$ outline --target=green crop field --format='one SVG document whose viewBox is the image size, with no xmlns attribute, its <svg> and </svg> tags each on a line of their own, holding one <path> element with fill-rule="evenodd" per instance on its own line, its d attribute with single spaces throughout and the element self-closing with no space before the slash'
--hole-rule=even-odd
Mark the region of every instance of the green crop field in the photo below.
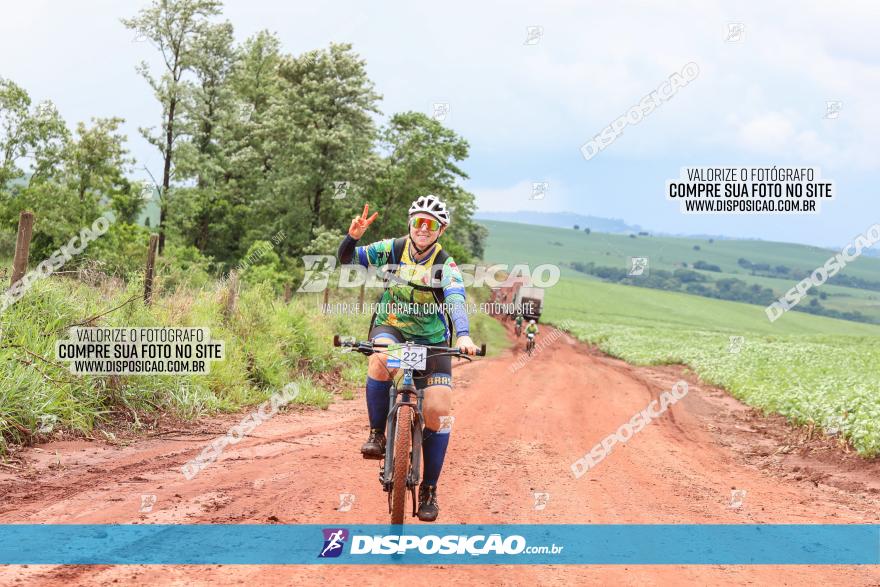
<svg viewBox="0 0 880 587">
<path fill-rule="evenodd" d="M 653 268 L 672 270 L 685 261 L 690 265 L 699 260 L 718 265 L 723 272 L 745 279 L 749 273 L 737 264 L 739 258 L 811 271 L 825 262 L 835 252 L 829 249 L 796 244 L 746 240 L 716 240 L 711 243 L 705 239 L 670 237 L 640 236 L 633 238 L 619 234 L 596 233 L 587 234 L 581 230 L 565 229 L 495 221 L 480 221 L 491 231 L 485 257 L 494 261 L 515 263 L 591 261 L 599 265 L 613 265 L 625 267 L 629 257 L 649 257 Z M 880 258 L 863 256 L 846 267 L 844 273 L 850 276 L 880 282 Z"/>
<path fill-rule="evenodd" d="M 616 234 L 596 233 L 494 221 L 483 221 L 491 233 L 485 257 L 495 262 L 540 264 L 553 263 L 561 265 L 563 275 L 568 277 L 593 278 L 570 268 L 569 262 L 593 263 L 597 266 L 627 268 L 631 257 L 648 257 L 650 268 L 670 271 L 702 261 L 719 267 L 721 271 L 697 271 L 711 280 L 736 278 L 750 285 L 756 284 L 772 290 L 777 298 L 796 285 L 799 279 L 753 275 L 737 263 L 741 257 L 753 263 L 764 263 L 773 267 L 783 265 L 801 273 L 811 272 L 833 255 L 834 251 L 802 245 L 759 241 L 725 240 L 708 241 L 704 239 L 644 236 L 631 237 Z M 827 283 L 819 289 L 827 297 L 820 302 L 826 309 L 844 312 L 860 312 L 874 322 L 880 324 L 880 291 L 869 290 Z M 847 276 L 880 283 L 880 259 L 863 256 L 848 265 L 841 273 Z"/>
<path fill-rule="evenodd" d="M 791 312 L 771 324 L 761 306 L 605 282 L 563 270 L 563 279 L 546 293 L 544 321 L 564 325 L 580 339 L 596 345 L 605 352 L 635 364 L 686 364 L 705 381 L 725 388 L 737 398 L 764 411 L 782 414 L 796 424 L 812 424 L 847 439 L 863 456 L 880 455 L 880 326 Z M 501 223 L 491 223 L 486 257 L 488 261 L 537 264 L 553 263 L 580 255 L 597 257 L 597 251 L 581 243 L 595 236 L 559 229 L 513 225 L 497 228 Z M 763 244 L 765 254 L 759 257 L 753 242 L 723 241 L 726 256 L 735 264 L 740 256 L 763 262 L 771 258 L 793 265 L 826 259 L 830 253 L 796 245 Z M 670 242 L 658 253 L 670 262 L 690 250 L 687 244 Z M 619 261 L 627 255 L 640 256 L 629 238 L 602 235 L 627 248 L 617 251 Z M 839 287 L 853 294 L 844 298 L 863 306 L 875 292 Z M 511 236 L 521 229 L 551 244 Z M 720 259 L 703 254 L 702 259 L 720 265 Z M 868 265 L 878 262 L 874 259 L 859 258 Z M 740 252 L 734 248 L 737 243 L 748 245 Z M 552 242 L 569 242 L 561 248 Z"/>
</svg>

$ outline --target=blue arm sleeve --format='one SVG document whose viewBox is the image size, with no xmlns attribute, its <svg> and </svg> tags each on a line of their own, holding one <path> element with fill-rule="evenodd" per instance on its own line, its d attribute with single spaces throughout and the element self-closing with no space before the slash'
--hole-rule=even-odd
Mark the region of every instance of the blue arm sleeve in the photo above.
<svg viewBox="0 0 880 587">
<path fill-rule="evenodd" d="M 450 308 L 450 315 L 457 337 L 469 335 L 469 321 L 464 302 L 464 297 L 462 296 L 452 295 L 453 301 L 448 296 L 446 299 L 447 303 L 452 304 Z M 461 297 L 460 301 L 455 301 L 455 299 Z"/>
<path fill-rule="evenodd" d="M 465 290 L 461 273 L 458 269 L 453 259 L 449 257 L 443 269 L 442 283 L 445 301 L 449 306 L 450 317 L 452 321 L 455 331 L 457 337 L 469 335 L 469 320 L 465 305 Z"/>
</svg>

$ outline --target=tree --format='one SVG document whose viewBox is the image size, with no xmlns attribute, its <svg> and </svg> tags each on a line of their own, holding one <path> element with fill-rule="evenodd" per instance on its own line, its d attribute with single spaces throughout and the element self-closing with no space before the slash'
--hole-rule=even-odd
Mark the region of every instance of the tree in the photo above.
<svg viewBox="0 0 880 587">
<path fill-rule="evenodd" d="M 98 216 L 110 206 L 117 212 L 117 225 L 132 222 L 142 206 L 141 187 L 125 178 L 133 162 L 125 146 L 126 137 L 118 131 L 123 120 L 119 118 L 93 118 L 90 125 L 80 122 L 72 135 L 52 103 L 45 102 L 32 106 L 28 93 L 11 81 L 0 80 L 0 193 L 8 197 L 0 199 L 0 216 L 4 225 L 14 229 L 20 210 L 31 209 L 37 213 L 39 220 L 34 229 L 31 246 L 31 257 L 46 257 L 86 226 L 91 225 Z M 81 258 L 95 256 L 95 247 L 90 247 Z M 16 182 L 10 190 L 9 182 Z"/>
<path fill-rule="evenodd" d="M 192 70 L 197 81 L 185 96 L 181 118 L 190 139 L 181 145 L 180 160 L 178 166 L 181 177 L 195 177 L 200 188 L 210 184 L 223 172 L 223 167 L 215 161 L 220 149 L 217 142 L 219 128 L 224 116 L 229 116 L 233 108 L 233 93 L 230 84 L 230 78 L 235 62 L 235 52 L 233 46 L 233 29 L 229 22 L 217 24 L 206 24 L 200 35 L 193 40 Z"/>
<path fill-rule="evenodd" d="M 202 151 L 192 150 L 194 160 L 199 158 L 213 169 L 200 176 L 202 182 L 211 181 L 202 189 L 193 190 L 194 203 L 176 215 L 183 239 L 229 268 L 245 253 L 248 242 L 268 238 L 277 219 L 278 207 L 275 202 L 286 193 L 278 185 L 282 183 L 285 171 L 283 167 L 275 174 L 276 161 L 283 152 L 282 146 L 287 140 L 284 131 L 287 124 L 282 113 L 269 110 L 280 98 L 281 79 L 277 71 L 282 57 L 279 38 L 263 30 L 246 40 L 241 46 L 233 48 L 230 71 L 226 72 L 226 43 L 215 43 L 212 53 L 223 58 L 204 59 L 199 67 L 205 80 L 226 78 L 221 91 L 202 93 L 205 98 L 214 95 L 221 104 L 224 115 L 216 118 L 216 125 L 212 126 L 210 141 L 201 141 L 205 147 Z M 219 72 L 214 76 L 205 75 L 209 69 Z M 204 111 L 211 103 L 203 99 Z"/>
<path fill-rule="evenodd" d="M 93 118 L 91 128 L 81 122 L 77 125 L 76 138 L 69 143 L 63 153 L 65 179 L 70 185 L 80 201 L 84 201 L 88 195 L 99 198 L 103 195 L 111 199 L 114 192 L 129 189 L 125 175 L 134 161 L 128 157 L 128 151 L 124 145 L 126 137 L 118 133 L 119 127 L 125 120 L 119 118 Z"/>
<path fill-rule="evenodd" d="M 383 196 L 383 206 L 389 209 L 390 214 L 381 214 L 377 220 L 377 234 L 406 234 L 407 207 L 419 195 L 434 194 L 443 199 L 451 211 L 452 224 L 442 240 L 443 244 L 458 261 L 468 262 L 470 256 L 482 257 L 487 230 L 472 220 L 476 207 L 474 195 L 459 186 L 458 182 L 469 177 L 459 166 L 459 162 L 467 159 L 469 148 L 468 142 L 437 121 L 421 113 L 405 112 L 394 115 L 381 133 L 380 150 L 386 154 L 372 192 Z"/>
<path fill-rule="evenodd" d="M 181 120 L 186 138 L 178 147 L 176 166 L 179 177 L 196 180 L 195 188 L 178 188 L 177 193 L 183 201 L 173 209 L 171 224 L 179 229 L 184 241 L 189 241 L 204 253 L 208 249 L 215 224 L 224 222 L 227 210 L 221 183 L 227 181 L 230 151 L 226 146 L 230 118 L 235 116 L 235 96 L 230 80 L 236 61 L 232 24 L 226 22 L 218 24 L 206 24 L 202 33 L 194 41 L 192 70 L 196 81 L 182 103 Z"/>
<path fill-rule="evenodd" d="M 2 158 L 0 162 L 0 189 L 6 188 L 9 182 L 22 176 L 23 172 L 17 165 L 18 160 L 26 156 L 31 142 L 27 130 L 31 100 L 26 91 L 12 81 L 0 78 L 0 134 L 0 154 Z"/>
<path fill-rule="evenodd" d="M 132 223 L 142 206 L 141 186 L 128 180 L 126 174 L 133 162 L 125 146 L 126 137 L 118 132 L 122 119 L 118 118 L 93 119 L 90 126 L 79 122 L 73 136 L 66 141 L 54 165 L 45 168 L 41 176 L 32 175 L 30 183 L 21 189 L 15 200 L 17 209 L 32 209 L 38 213 L 40 220 L 35 227 L 32 247 L 33 255 L 45 257 L 84 226 L 89 226 L 106 208 L 111 207 L 117 212 L 117 221 Z M 17 219 L 17 210 L 12 209 L 7 212 L 7 224 Z"/>
<path fill-rule="evenodd" d="M 575 224 L 573 227 L 574 230 L 579 230 L 580 228 L 578 224 Z"/>
<path fill-rule="evenodd" d="M 314 230 L 321 226 L 338 226 L 353 206 L 343 200 L 335 200 L 335 182 L 351 182 L 369 156 L 377 134 L 372 115 L 379 112 L 377 103 L 381 96 L 375 92 L 373 83 L 367 76 L 365 62 L 353 52 L 350 44 L 331 44 L 328 49 L 308 52 L 296 57 L 284 56 L 277 67 L 281 82 L 279 96 L 270 103 L 268 115 L 274 123 L 270 129 L 275 146 L 271 155 L 275 194 L 282 196 L 277 198 L 270 216 L 290 227 L 301 227 L 292 233 L 305 240 L 290 239 L 289 246 L 305 246 Z"/>
<path fill-rule="evenodd" d="M 138 68 L 139 73 L 146 79 L 163 108 L 163 118 L 160 134 L 153 134 L 152 129 L 141 129 L 143 136 L 160 151 L 163 157 L 163 171 L 160 199 L 159 253 L 164 250 L 166 231 L 166 221 L 170 204 L 170 189 L 174 168 L 174 153 L 175 143 L 183 131 L 177 124 L 180 106 L 191 86 L 184 78 L 185 74 L 192 69 L 197 60 L 196 55 L 203 44 L 202 39 L 209 31 L 208 18 L 219 14 L 222 4 L 217 0 L 153 0 L 152 4 L 132 19 L 121 19 L 124 25 L 150 41 L 161 54 L 164 68 L 160 77 L 153 76 L 147 62 L 141 62 Z"/>
<path fill-rule="evenodd" d="M 0 191 L 7 190 L 10 182 L 23 178 L 26 171 L 18 165 L 25 160 L 30 160 L 30 177 L 27 183 L 43 179 L 58 163 L 69 135 L 66 125 L 52 102 L 46 101 L 33 106 L 31 98 L 25 90 L 10 80 L 0 78 Z"/>
</svg>

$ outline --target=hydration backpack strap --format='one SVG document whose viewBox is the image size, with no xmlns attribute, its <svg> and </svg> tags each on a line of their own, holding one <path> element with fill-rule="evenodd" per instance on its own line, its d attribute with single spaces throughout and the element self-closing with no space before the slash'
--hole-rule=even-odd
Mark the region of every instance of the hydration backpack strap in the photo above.
<svg viewBox="0 0 880 587">
<path fill-rule="evenodd" d="M 445 265 L 445 263 L 450 256 L 448 252 L 443 249 L 441 249 L 436 256 L 434 262 L 435 267 L 439 266 L 440 275 L 435 275 L 432 270 L 432 284 L 436 276 L 437 282 L 442 281 L 442 269 Z M 445 320 L 449 334 L 446 340 L 446 346 L 451 346 L 452 342 L 452 334 L 453 326 L 450 314 L 444 309 Z M 445 300 L 445 294 L 442 287 L 431 287 L 436 304 L 441 305 Z"/>
<path fill-rule="evenodd" d="M 392 246 L 390 264 L 393 265 L 397 265 L 402 257 L 406 242 L 408 237 L 399 237 L 394 240 Z M 389 279 L 386 272 L 383 275 L 384 287 L 377 297 L 376 302 L 377 306 L 380 303 L 388 286 Z M 374 310 L 367 335 L 371 332 L 374 326 L 378 311 Z"/>
<path fill-rule="evenodd" d="M 392 247 L 390 264 L 397 265 L 402 257 L 407 243 L 408 237 L 400 237 L 394 240 Z M 431 277 L 433 282 L 440 282 L 442 278 L 442 269 L 446 261 L 450 256 L 448 252 L 441 248 L 434 258 L 434 267 L 439 266 L 440 275 L 436 275 L 433 270 Z M 445 295 L 441 286 L 425 286 L 413 284 L 414 288 L 420 290 L 430 290 L 438 306 L 442 304 L 445 299 Z M 444 310 L 445 318 L 449 335 L 446 340 L 447 346 L 451 346 L 452 332 L 452 322 L 449 313 Z M 379 294 L 376 304 L 380 303 L 388 286 L 389 279 L 383 275 L 385 285 L 384 290 Z M 368 333 L 372 331 L 378 311 L 374 311 L 371 320 Z"/>
</svg>

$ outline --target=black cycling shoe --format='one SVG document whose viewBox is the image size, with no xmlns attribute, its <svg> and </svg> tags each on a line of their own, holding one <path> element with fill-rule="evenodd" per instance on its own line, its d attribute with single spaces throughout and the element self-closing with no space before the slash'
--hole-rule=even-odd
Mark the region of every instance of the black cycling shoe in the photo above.
<svg viewBox="0 0 880 587">
<path fill-rule="evenodd" d="M 370 429 L 370 434 L 367 442 L 362 445 L 361 452 L 364 459 L 382 459 L 385 455 L 385 445 L 386 441 L 384 433 L 378 429 Z"/>
<path fill-rule="evenodd" d="M 419 506 L 417 514 L 419 520 L 427 522 L 432 522 L 436 520 L 439 514 L 439 506 L 437 502 L 436 491 L 436 486 L 430 486 L 423 483 L 419 487 Z"/>
</svg>

